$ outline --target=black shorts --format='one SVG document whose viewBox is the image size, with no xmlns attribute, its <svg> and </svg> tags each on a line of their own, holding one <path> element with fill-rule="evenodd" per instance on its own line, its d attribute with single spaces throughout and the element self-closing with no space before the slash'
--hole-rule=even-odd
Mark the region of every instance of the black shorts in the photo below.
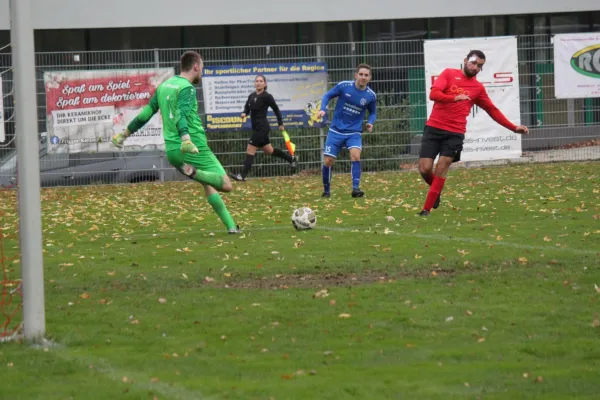
<svg viewBox="0 0 600 400">
<path fill-rule="evenodd" d="M 459 133 L 454 133 L 425 125 L 423 136 L 422 138 L 419 158 L 429 158 L 434 159 L 438 156 L 452 157 L 454 162 L 459 162 L 462 149 L 463 149 L 464 135 Z"/>
<path fill-rule="evenodd" d="M 270 144 L 270 140 L 269 136 L 270 130 L 262 127 L 254 130 L 248 142 L 251 145 L 256 147 L 261 148 Z"/>
</svg>

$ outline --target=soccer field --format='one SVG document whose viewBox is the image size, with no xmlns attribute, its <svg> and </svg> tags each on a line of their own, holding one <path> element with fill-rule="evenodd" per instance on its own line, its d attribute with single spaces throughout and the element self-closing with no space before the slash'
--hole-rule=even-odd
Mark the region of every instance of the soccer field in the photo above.
<svg viewBox="0 0 600 400">
<path fill-rule="evenodd" d="M 244 233 L 229 236 L 203 197 L 203 188 L 195 182 L 47 189 L 42 193 L 48 346 L 34 348 L 18 343 L 0 344 L 0 399 L 17 399 L 533 399 L 598 398 L 600 358 L 600 260 L 600 163 L 562 163 L 451 170 L 440 207 L 427 218 L 418 217 L 427 189 L 417 172 L 362 174 L 366 198 L 350 198 L 350 175 L 333 175 L 332 199 L 320 199 L 322 188 L 320 175 L 254 180 L 235 185 L 234 192 L 223 197 Z M 5 265 L 11 278 L 19 278 L 15 192 L 5 190 L 2 195 Z M 300 206 L 309 206 L 317 213 L 317 230 L 297 232 L 291 227 L 291 211 Z"/>
</svg>

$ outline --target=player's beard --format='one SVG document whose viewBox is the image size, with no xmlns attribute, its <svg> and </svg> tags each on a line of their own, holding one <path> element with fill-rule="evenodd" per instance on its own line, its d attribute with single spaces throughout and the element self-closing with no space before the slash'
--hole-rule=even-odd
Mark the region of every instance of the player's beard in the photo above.
<svg viewBox="0 0 600 400">
<path fill-rule="evenodd" d="M 463 67 L 463 71 L 466 76 L 471 78 L 477 75 L 477 73 L 473 73 L 468 69 L 467 65 L 464 65 Z"/>
<path fill-rule="evenodd" d="M 199 74 L 195 76 L 193 81 L 191 82 L 195 85 L 199 84 L 202 79 L 202 73 L 200 72 L 197 73 Z"/>
</svg>

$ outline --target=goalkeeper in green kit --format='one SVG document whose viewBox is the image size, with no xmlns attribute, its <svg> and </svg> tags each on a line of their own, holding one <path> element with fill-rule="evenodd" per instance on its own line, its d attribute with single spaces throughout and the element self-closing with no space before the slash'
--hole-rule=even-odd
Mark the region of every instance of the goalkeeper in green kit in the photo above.
<svg viewBox="0 0 600 400">
<path fill-rule="evenodd" d="M 197 52 L 188 51 L 183 54 L 180 61 L 181 71 L 180 75 L 172 77 L 160 84 L 149 102 L 129 125 L 125 131 L 113 136 L 112 143 L 121 149 L 125 140 L 145 125 L 156 112 L 160 111 L 163 123 L 163 128 L 167 159 L 171 165 L 188 177 L 203 184 L 208 202 L 213 208 L 227 228 L 230 234 L 240 233 L 239 227 L 235 223 L 222 199 L 217 191 L 228 192 L 232 191 L 232 184 L 223 167 L 208 146 L 207 139 L 197 109 L 196 91 L 193 85 L 200 83 L 203 69 L 203 60 Z"/>
</svg>

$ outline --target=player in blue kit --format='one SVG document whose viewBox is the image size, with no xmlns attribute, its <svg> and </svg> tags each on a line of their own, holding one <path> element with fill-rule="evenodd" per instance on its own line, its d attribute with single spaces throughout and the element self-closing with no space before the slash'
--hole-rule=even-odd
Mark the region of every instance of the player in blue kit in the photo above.
<svg viewBox="0 0 600 400">
<path fill-rule="evenodd" d="M 361 169 L 360 158 L 362 147 L 363 122 L 366 110 L 370 111 L 366 126 L 367 132 L 371 133 L 376 119 L 376 93 L 367 86 L 372 77 L 370 65 L 364 64 L 359 64 L 356 69 L 354 81 L 344 81 L 339 83 L 323 96 L 319 117 L 323 117 L 326 113 L 327 105 L 331 99 L 338 97 L 333 117 L 327 136 L 324 152 L 324 165 L 322 170 L 324 190 L 322 197 L 330 198 L 330 186 L 332 174 L 332 167 L 341 149 L 345 147 L 349 150 L 352 164 L 351 168 L 353 189 L 351 193 L 352 197 L 363 197 L 364 193 L 360 188 Z"/>
</svg>

